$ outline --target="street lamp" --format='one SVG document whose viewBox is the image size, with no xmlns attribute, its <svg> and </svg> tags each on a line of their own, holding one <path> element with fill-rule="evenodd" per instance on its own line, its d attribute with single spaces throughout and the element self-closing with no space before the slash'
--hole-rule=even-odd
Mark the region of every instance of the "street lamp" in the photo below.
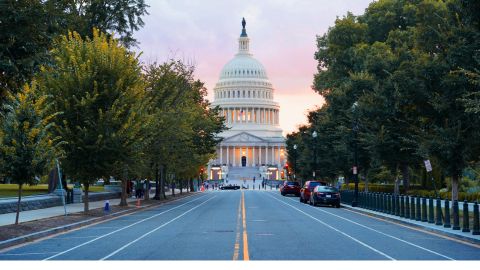
<svg viewBox="0 0 480 270">
<path fill-rule="evenodd" d="M 354 207 L 358 206 L 358 159 L 357 146 L 358 126 L 358 122 L 357 111 L 358 103 L 356 100 L 352 106 L 352 111 L 354 118 L 353 124 L 354 140 L 354 162 L 352 170 L 354 178 L 355 187 L 354 192 L 354 197 L 352 203 L 352 207 Z"/>
<path fill-rule="evenodd" d="M 317 179 L 316 178 L 316 174 L 317 160 L 316 143 L 316 139 L 318 135 L 316 131 L 313 131 L 312 135 L 314 142 L 313 140 L 314 152 L 314 161 L 313 176 L 313 180 Z"/>
<path fill-rule="evenodd" d="M 297 150 L 297 144 L 294 144 L 293 148 L 294 150 L 294 169 L 293 167 L 294 175 L 294 181 L 296 181 L 296 166 Z"/>
</svg>

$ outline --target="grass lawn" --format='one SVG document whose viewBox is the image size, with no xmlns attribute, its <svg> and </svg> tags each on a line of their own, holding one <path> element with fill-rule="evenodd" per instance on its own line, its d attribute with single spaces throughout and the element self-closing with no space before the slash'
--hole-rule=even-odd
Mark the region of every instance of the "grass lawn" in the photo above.
<svg viewBox="0 0 480 270">
<path fill-rule="evenodd" d="M 23 187 L 22 194 L 24 196 L 33 195 L 44 194 L 48 193 L 48 185 L 46 184 L 39 184 L 41 185 L 30 186 L 26 185 Z M 18 185 L 14 184 L 0 184 L 0 198 L 11 197 L 17 197 L 18 195 Z M 90 186 L 89 191 L 92 192 L 99 192 L 104 191 L 104 187 L 102 186 Z M 73 188 L 73 185 L 68 185 L 69 188 Z"/>
</svg>

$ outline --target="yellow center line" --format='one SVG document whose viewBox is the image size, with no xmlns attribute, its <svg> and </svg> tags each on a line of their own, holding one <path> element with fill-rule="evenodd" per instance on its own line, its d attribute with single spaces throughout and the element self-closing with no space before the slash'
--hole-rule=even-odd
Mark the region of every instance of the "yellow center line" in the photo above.
<svg viewBox="0 0 480 270">
<path fill-rule="evenodd" d="M 243 257 L 244 261 L 248 261 L 249 260 L 248 243 L 247 231 L 246 227 L 246 223 L 245 204 L 244 193 L 242 190 L 242 208 L 243 226 Z"/>
<path fill-rule="evenodd" d="M 242 200 L 239 201 L 237 220 L 236 237 L 234 248 L 234 252 L 232 260 L 238 260 L 239 255 L 240 241 L 240 224 L 242 204 Z"/>
</svg>

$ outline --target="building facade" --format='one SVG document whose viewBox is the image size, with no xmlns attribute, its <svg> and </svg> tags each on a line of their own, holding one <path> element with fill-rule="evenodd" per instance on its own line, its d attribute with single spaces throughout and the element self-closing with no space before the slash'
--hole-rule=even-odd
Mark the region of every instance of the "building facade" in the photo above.
<svg viewBox="0 0 480 270">
<path fill-rule="evenodd" d="M 286 162 L 285 139 L 282 134 L 282 130 L 279 125 L 279 114 L 280 106 L 274 99 L 274 89 L 268 78 L 264 66 L 254 58 L 249 49 L 250 41 L 245 28 L 245 20 L 241 21 L 243 26 L 242 32 L 238 40 L 238 54 L 223 67 L 220 73 L 220 77 L 214 89 L 214 100 L 211 107 L 219 106 L 229 129 L 219 135 L 224 139 L 217 147 L 217 158 L 209 162 L 208 170 L 210 179 L 223 179 L 236 180 L 256 178 L 275 179 L 283 178 L 282 168 Z"/>
</svg>

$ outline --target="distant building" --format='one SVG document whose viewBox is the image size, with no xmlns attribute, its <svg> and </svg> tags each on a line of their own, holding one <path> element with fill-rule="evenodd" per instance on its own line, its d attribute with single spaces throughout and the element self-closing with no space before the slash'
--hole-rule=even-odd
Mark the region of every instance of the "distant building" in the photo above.
<svg viewBox="0 0 480 270">
<path fill-rule="evenodd" d="M 211 107 L 220 106 L 222 115 L 226 118 L 227 125 L 230 129 L 220 134 L 224 139 L 217 147 L 217 159 L 210 161 L 208 167 L 209 179 L 250 180 L 255 176 L 257 180 L 266 179 L 283 179 L 283 167 L 286 162 L 285 139 L 282 135 L 282 130 L 279 125 L 279 104 L 274 101 L 274 90 L 263 65 L 253 57 L 249 50 L 250 39 L 247 35 L 245 27 L 245 21 L 242 21 L 243 28 L 238 41 L 238 54 L 223 67 L 220 73 L 220 77 L 214 89 L 214 100 Z"/>
</svg>

